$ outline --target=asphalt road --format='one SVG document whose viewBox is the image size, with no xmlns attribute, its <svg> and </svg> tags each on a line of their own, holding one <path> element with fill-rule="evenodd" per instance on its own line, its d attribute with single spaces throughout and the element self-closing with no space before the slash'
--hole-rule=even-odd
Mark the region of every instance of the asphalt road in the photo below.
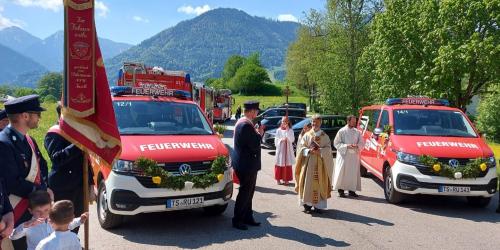
<svg viewBox="0 0 500 250">
<path fill-rule="evenodd" d="M 263 224 L 259 227 L 254 227 L 247 231 L 234 230 L 231 226 L 235 196 L 234 195 L 229 207 L 223 215 L 215 217 L 205 216 L 201 209 L 168 213 L 145 214 L 127 218 L 122 227 L 108 231 L 100 228 L 96 216 L 96 205 L 90 206 L 90 249 L 160 249 L 183 248 L 236 249 L 302 249 L 339 247 L 361 249 L 500 249 L 500 215 L 494 212 L 498 203 L 498 194 L 486 209 L 469 207 L 464 198 L 429 196 L 416 196 L 404 204 L 397 206 L 386 203 L 381 183 L 374 178 L 363 178 L 361 196 L 356 199 L 334 197 L 328 201 L 328 211 L 320 215 L 309 215 L 303 213 L 292 187 L 278 186 L 273 178 L 274 156 L 272 151 L 263 149 L 262 156 L 263 170 L 259 173 L 254 201 L 255 218 Z M 230 130 L 223 139 L 225 143 L 232 144 Z"/>
</svg>

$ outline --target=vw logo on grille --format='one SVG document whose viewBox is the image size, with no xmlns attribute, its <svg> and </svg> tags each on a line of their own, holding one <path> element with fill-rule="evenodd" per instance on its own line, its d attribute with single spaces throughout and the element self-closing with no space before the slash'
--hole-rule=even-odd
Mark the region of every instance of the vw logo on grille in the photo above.
<svg viewBox="0 0 500 250">
<path fill-rule="evenodd" d="M 449 161 L 449 165 L 454 168 L 460 167 L 459 166 L 460 164 L 458 160 L 454 159 L 450 159 Z"/>
<path fill-rule="evenodd" d="M 191 174 L 191 166 L 188 164 L 182 164 L 181 166 L 180 164 L 179 171 L 180 175 L 187 175 Z"/>
</svg>

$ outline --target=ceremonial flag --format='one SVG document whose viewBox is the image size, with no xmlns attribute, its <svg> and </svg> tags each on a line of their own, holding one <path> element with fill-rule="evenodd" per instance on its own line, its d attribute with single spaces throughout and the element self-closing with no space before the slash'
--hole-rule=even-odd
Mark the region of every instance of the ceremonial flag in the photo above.
<svg viewBox="0 0 500 250">
<path fill-rule="evenodd" d="M 94 14 L 94 0 L 65 0 L 65 50 L 64 81 L 62 102 L 62 115 L 59 125 L 64 137 L 76 145 L 92 157 L 110 166 L 121 153 L 121 144 L 110 93 L 105 69 L 95 29 Z"/>
</svg>

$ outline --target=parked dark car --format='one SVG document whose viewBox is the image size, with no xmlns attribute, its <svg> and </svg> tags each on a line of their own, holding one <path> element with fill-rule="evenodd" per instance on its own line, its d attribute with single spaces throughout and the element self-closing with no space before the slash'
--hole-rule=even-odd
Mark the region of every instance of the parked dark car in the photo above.
<svg viewBox="0 0 500 250">
<path fill-rule="evenodd" d="M 304 103 L 288 103 L 288 108 L 293 108 L 307 110 L 307 105 Z M 286 108 L 286 103 L 285 103 L 278 107 L 282 108 Z"/>
<path fill-rule="evenodd" d="M 274 117 L 268 117 L 264 118 L 261 122 L 261 125 L 264 125 L 264 131 L 271 130 L 269 129 L 274 129 L 278 128 L 281 124 L 282 116 L 276 116 Z M 292 125 L 300 122 L 306 118 L 303 117 L 289 116 L 289 119 Z"/>
<path fill-rule="evenodd" d="M 322 115 L 322 122 L 321 129 L 329 135 L 333 145 L 333 141 L 337 133 L 340 129 L 346 125 L 346 116 L 336 115 Z M 272 129 L 265 132 L 262 138 L 262 145 L 267 148 L 275 149 L 274 138 L 275 140 L 276 129 Z M 306 124 L 311 122 L 311 118 L 307 118 L 292 126 L 295 136 L 294 149 L 297 142 L 298 137 L 304 126 Z M 337 150 L 332 146 L 333 153 Z"/>
<path fill-rule="evenodd" d="M 255 118 L 254 122 L 260 123 L 264 118 L 271 117 L 275 117 L 279 116 L 282 117 L 286 115 L 287 109 L 285 108 L 271 108 L 266 110 L 261 113 Z M 302 109 L 295 109 L 289 108 L 288 111 L 288 116 L 304 117 L 305 119 L 306 115 L 306 111 Z"/>
</svg>

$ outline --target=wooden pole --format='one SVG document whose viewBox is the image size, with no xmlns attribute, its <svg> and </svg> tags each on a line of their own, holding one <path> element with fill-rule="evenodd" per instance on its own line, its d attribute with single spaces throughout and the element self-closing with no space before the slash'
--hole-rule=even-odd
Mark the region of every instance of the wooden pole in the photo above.
<svg viewBox="0 0 500 250">
<path fill-rule="evenodd" d="M 89 210 L 89 191 L 88 164 L 88 154 L 84 152 L 83 163 L 83 196 L 84 212 L 88 212 Z M 84 225 L 84 249 L 87 250 L 89 249 L 89 219 L 91 218 L 87 218 Z"/>
</svg>

